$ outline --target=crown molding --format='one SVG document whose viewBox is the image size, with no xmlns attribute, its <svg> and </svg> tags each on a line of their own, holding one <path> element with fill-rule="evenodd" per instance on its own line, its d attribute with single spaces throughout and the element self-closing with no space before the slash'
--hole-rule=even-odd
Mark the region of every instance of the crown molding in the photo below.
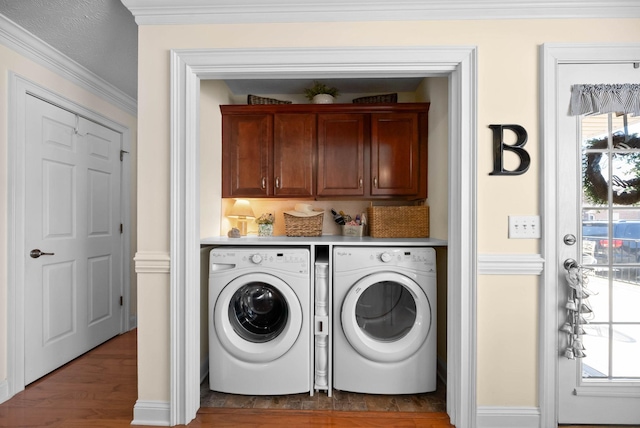
<svg viewBox="0 0 640 428">
<path fill-rule="evenodd" d="M 640 18 L 640 2 L 636 0 L 400 0 L 315 0 L 311 1 L 289 0 L 264 1 L 257 0 L 120 0 L 131 11 L 139 25 L 178 24 L 288 23 L 294 22 L 399 21 L 514 19 L 539 19 L 622 18 Z"/>
<path fill-rule="evenodd" d="M 137 101 L 114 86 L 71 59 L 4 16 L 0 13 L 0 44 L 37 63 L 66 79 L 132 115 L 137 117 Z"/>
</svg>

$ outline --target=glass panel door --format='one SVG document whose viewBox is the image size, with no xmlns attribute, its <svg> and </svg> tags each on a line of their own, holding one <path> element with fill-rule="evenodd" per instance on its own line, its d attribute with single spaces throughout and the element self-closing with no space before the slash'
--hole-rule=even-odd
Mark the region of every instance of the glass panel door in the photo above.
<svg viewBox="0 0 640 428">
<path fill-rule="evenodd" d="M 559 320 L 558 367 L 558 422 L 573 424 L 632 424 L 640 421 L 640 293 L 640 143 L 636 134 L 640 131 L 640 118 L 609 114 L 586 116 L 568 116 L 572 86 L 577 84 L 632 83 L 640 80 L 640 71 L 631 64 L 562 64 L 559 69 L 558 94 L 558 205 L 558 265 L 563 266 L 566 259 L 577 259 L 582 266 L 579 278 L 583 278 L 588 296 L 577 298 L 579 286 L 563 273 L 558 277 L 558 316 Z M 579 328 L 564 325 L 565 320 L 583 320 Z M 572 245 L 571 234 L 578 238 L 577 245 Z"/>
</svg>

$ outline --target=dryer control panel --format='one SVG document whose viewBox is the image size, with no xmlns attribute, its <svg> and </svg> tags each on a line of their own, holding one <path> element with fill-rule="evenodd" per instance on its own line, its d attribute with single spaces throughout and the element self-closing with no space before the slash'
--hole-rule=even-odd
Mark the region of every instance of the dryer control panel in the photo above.
<svg viewBox="0 0 640 428">
<path fill-rule="evenodd" d="M 427 272 L 436 270 L 436 256 L 434 248 L 422 247 L 335 247 L 334 271 L 343 272 L 365 267 L 369 268 L 375 266 L 383 267 L 388 266 L 401 267 L 414 270 Z"/>
</svg>

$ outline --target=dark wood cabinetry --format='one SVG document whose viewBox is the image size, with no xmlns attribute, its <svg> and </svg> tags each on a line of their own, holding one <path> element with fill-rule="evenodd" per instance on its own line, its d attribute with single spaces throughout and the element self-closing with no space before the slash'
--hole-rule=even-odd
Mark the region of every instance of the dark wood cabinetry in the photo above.
<svg viewBox="0 0 640 428">
<path fill-rule="evenodd" d="M 269 197 L 326 198 L 345 197 L 371 199 L 423 199 L 427 197 L 427 149 L 428 103 L 403 103 L 395 104 L 271 105 L 221 106 L 223 117 L 223 197 Z"/>
<path fill-rule="evenodd" d="M 314 182 L 313 172 L 316 134 L 316 119 L 314 114 L 287 113 L 275 114 L 265 112 L 226 114 L 223 107 L 223 116 L 222 197 L 294 197 L 305 198 L 313 196 Z"/>
<path fill-rule="evenodd" d="M 313 197 L 314 179 L 314 161 L 316 130 L 316 117 L 312 114 L 294 113 L 290 114 L 280 113 L 274 115 L 273 164 L 273 196 L 300 197 Z"/>
<path fill-rule="evenodd" d="M 272 156 L 273 138 L 273 121 L 271 116 L 262 114 L 248 114 L 246 115 L 223 115 L 222 162 L 222 178 L 223 188 L 222 193 L 223 197 L 266 197 L 271 194 L 268 189 L 267 177 L 272 177 L 272 167 L 270 161 Z"/>
<path fill-rule="evenodd" d="M 426 180 L 426 166 L 421 172 L 420 151 L 419 118 L 417 113 L 407 113 L 391 114 L 371 114 L 371 163 L 370 167 L 371 175 L 371 187 L 370 192 L 372 196 L 414 196 L 420 194 L 420 179 Z"/>
<path fill-rule="evenodd" d="M 365 144 L 368 140 L 368 124 L 367 117 L 363 114 L 335 113 L 337 114 L 318 114 L 318 143 L 317 196 L 365 196 L 364 184 L 366 179 L 364 167 L 365 149 Z"/>
</svg>

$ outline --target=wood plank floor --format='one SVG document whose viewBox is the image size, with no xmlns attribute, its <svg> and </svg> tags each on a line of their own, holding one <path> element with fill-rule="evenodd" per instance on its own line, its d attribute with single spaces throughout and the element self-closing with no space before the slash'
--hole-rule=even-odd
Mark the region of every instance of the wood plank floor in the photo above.
<svg viewBox="0 0 640 428">
<path fill-rule="evenodd" d="M 133 416 L 132 410 L 137 398 L 136 330 L 117 337 L 30 385 L 22 392 L 0 406 L 0 427 L 22 428 L 29 427 L 102 428 L 118 428 L 129 427 Z M 446 413 L 386 412 L 354 412 L 330 410 L 248 409 L 202 408 L 188 427 L 196 428 L 207 427 L 243 427 L 278 428 L 286 426 L 297 427 L 400 427 L 453 428 Z"/>
</svg>

